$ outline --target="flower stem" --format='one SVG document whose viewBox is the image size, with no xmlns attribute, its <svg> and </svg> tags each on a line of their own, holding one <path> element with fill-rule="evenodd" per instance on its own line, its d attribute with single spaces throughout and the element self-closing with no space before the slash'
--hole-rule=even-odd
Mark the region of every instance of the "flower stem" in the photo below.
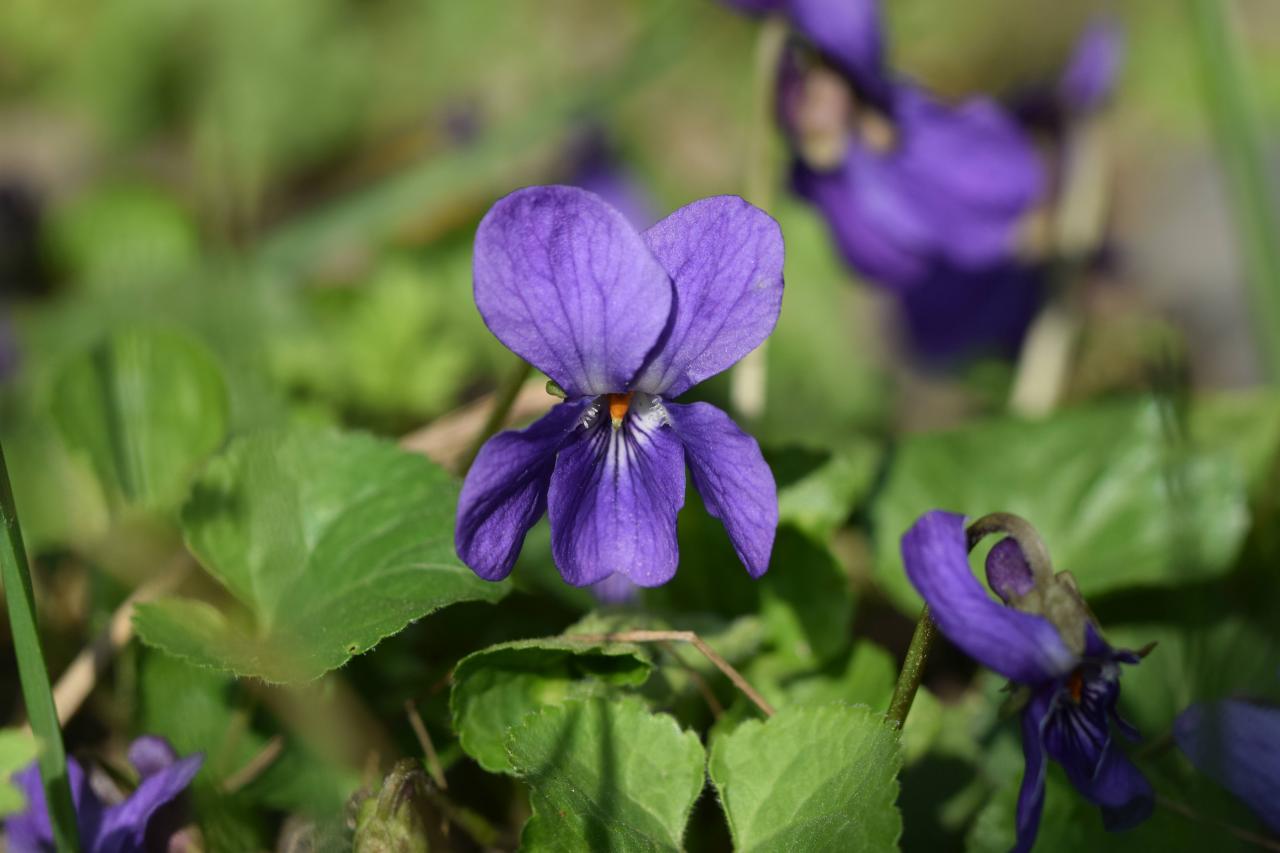
<svg viewBox="0 0 1280 853">
<path fill-rule="evenodd" d="M 0 525 L 3 529 L 3 541 L 0 545 L 0 580 L 6 593 L 7 608 L 24 701 L 37 744 L 37 756 L 56 848 L 61 853 L 79 851 L 79 841 L 63 743 L 56 710 L 38 635 L 33 589 L 14 499 L 2 447 L 0 447 Z"/>
<path fill-rule="evenodd" d="M 1269 192 L 1270 184 L 1257 110 L 1247 84 L 1238 27 L 1230 20 L 1231 4 L 1225 0 L 1187 0 L 1202 73 L 1203 89 L 1218 147 L 1250 287 L 1258 340 L 1272 382 L 1280 382 L 1280 244 L 1280 215 Z"/>
<path fill-rule="evenodd" d="M 501 386 L 497 389 L 494 404 L 482 429 L 478 432 L 463 458 L 459 470 L 463 475 L 468 471 L 485 442 L 503 427 L 524 383 L 532 371 L 531 366 L 521 358 L 508 375 Z"/>
<path fill-rule="evenodd" d="M 773 93 L 778 66 L 785 48 L 787 35 L 786 21 L 780 16 L 772 16 L 760 27 L 756 44 L 752 115 L 748 148 L 744 192 L 747 201 L 767 212 L 772 205 L 776 180 L 776 163 L 773 134 Z M 749 420 L 759 417 L 765 408 L 767 389 L 767 338 L 761 345 L 741 359 L 730 375 L 730 397 L 735 409 Z"/>
<path fill-rule="evenodd" d="M 902 728 L 912 705 L 922 679 L 929 652 L 937 631 L 926 604 L 922 610 L 914 632 L 886 715 L 892 727 L 896 729 Z"/>
</svg>

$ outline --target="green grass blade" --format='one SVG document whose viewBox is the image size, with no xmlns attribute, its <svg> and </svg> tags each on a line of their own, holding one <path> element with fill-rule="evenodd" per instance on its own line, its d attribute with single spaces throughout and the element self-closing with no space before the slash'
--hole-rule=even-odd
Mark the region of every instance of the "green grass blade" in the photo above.
<svg viewBox="0 0 1280 853">
<path fill-rule="evenodd" d="M 1265 162 L 1263 139 L 1256 107 L 1248 87 L 1242 47 L 1231 16 L 1233 5 L 1229 0 L 1188 0 L 1206 99 L 1227 181 L 1227 188 L 1252 296 L 1257 334 L 1271 382 L 1280 383 L 1280 243 L 1280 220 L 1270 190 L 1271 184 Z"/>
<path fill-rule="evenodd" d="M 0 547 L 0 580 L 3 584 L 23 696 L 38 748 L 37 757 L 49 806 L 55 844 L 58 851 L 79 851 L 79 842 L 64 749 L 55 706 L 37 631 L 34 596 L 14 500 L 3 452 L 0 447 L 0 520 L 3 530 L 3 543 Z"/>
</svg>

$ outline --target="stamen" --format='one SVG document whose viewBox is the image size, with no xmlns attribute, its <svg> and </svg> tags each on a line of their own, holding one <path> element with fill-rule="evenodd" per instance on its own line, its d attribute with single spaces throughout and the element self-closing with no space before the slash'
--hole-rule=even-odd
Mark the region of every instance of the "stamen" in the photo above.
<svg viewBox="0 0 1280 853">
<path fill-rule="evenodd" d="M 608 394 L 608 402 L 609 412 L 614 430 L 621 428 L 624 419 L 629 409 L 634 392 L 627 392 L 625 393 L 614 393 Z"/>
<path fill-rule="evenodd" d="M 1081 672 L 1078 668 L 1068 677 L 1066 686 L 1073 703 L 1080 704 L 1083 690 L 1083 677 Z"/>
</svg>

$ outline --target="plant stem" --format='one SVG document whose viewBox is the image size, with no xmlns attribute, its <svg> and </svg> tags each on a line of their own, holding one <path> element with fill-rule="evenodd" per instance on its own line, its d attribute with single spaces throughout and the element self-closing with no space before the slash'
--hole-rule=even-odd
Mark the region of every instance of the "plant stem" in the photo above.
<svg viewBox="0 0 1280 853">
<path fill-rule="evenodd" d="M 475 437 L 462 460 L 459 471 L 464 474 L 469 470 L 484 443 L 502 428 L 521 389 L 532 370 L 531 366 L 521 358 L 511 371 L 497 390 L 494 404 L 483 427 Z"/>
<path fill-rule="evenodd" d="M 1238 29 L 1230 18 L 1232 4 L 1225 0 L 1187 0 L 1200 62 L 1205 99 L 1215 134 L 1251 292 L 1255 332 L 1272 382 L 1280 382 L 1280 244 L 1280 217 L 1269 191 L 1270 184 L 1257 110 L 1248 87 Z"/>
<path fill-rule="evenodd" d="M 904 724 L 922 680 L 925 666 L 936 632 L 936 626 L 930 616 L 926 605 L 922 610 L 911 640 L 886 716 L 893 727 L 899 730 Z"/>
<path fill-rule="evenodd" d="M 66 757 L 49 679 L 39 641 L 33 589 L 13 495 L 3 451 L 0 446 L 0 522 L 3 529 L 3 543 L 0 547 L 0 580 L 3 584 L 24 701 L 37 744 L 37 756 L 56 847 L 59 853 L 79 851 L 79 839 L 66 762 Z"/>
<path fill-rule="evenodd" d="M 746 200 L 767 212 L 772 205 L 776 180 L 772 106 L 778 66 L 786 46 L 787 24 L 782 16 L 773 16 L 764 22 L 759 30 L 756 46 L 752 117 L 748 147 L 744 192 Z M 730 397 L 735 409 L 750 420 L 759 417 L 765 406 L 767 390 L 767 338 L 761 345 L 741 359 L 730 374 Z"/>
<path fill-rule="evenodd" d="M 771 705 L 746 680 L 738 671 L 704 641 L 696 632 L 677 630 L 630 630 L 603 634 L 565 634 L 564 639 L 578 642 L 599 644 L 608 643 L 638 643 L 651 642 L 655 643 L 686 642 L 692 645 L 718 669 L 750 700 L 758 707 L 765 716 L 771 717 L 775 712 Z"/>
</svg>

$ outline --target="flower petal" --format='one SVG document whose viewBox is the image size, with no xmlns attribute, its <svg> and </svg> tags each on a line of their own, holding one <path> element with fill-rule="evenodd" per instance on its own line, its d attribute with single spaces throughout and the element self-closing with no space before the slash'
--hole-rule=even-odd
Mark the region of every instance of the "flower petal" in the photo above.
<svg viewBox="0 0 1280 853">
<path fill-rule="evenodd" d="M 968 270 L 945 264 L 937 264 L 919 284 L 903 291 L 899 302 L 906 332 L 914 351 L 928 361 L 945 363 L 980 355 L 1011 357 L 1017 354 L 1047 292 L 1048 277 L 1040 266 L 1008 261 L 989 268 Z"/>
<path fill-rule="evenodd" d="M 644 233 L 645 242 L 671 277 L 676 293 L 669 330 L 659 351 L 634 384 L 640 390 L 672 398 L 705 379 L 722 372 L 764 341 L 777 323 L 783 288 L 783 239 L 778 225 L 770 216 L 736 196 L 719 196 L 694 202 L 674 212 Z"/>
<path fill-rule="evenodd" d="M 455 548 L 460 559 L 482 578 L 495 581 L 506 577 L 513 568 L 527 532 L 541 517 L 546 508 L 546 496 L 558 451 L 572 440 L 590 400 L 557 404 L 548 414 L 523 430 L 505 431 L 489 439 L 481 449 L 465 478 L 459 499 L 455 529 Z"/>
<path fill-rule="evenodd" d="M 139 851 L 145 849 L 144 840 L 149 822 L 161 808 L 176 799 L 189 785 L 203 763 L 203 756 L 198 753 L 179 760 L 162 770 L 145 778 L 126 801 L 107 810 L 102 825 L 99 845 L 95 849 L 101 851 Z"/>
<path fill-rule="evenodd" d="M 1105 752 L 1095 776 L 1083 784 L 1077 784 L 1077 788 L 1090 801 L 1101 807 L 1104 826 L 1108 831 L 1119 831 L 1132 828 L 1149 818 L 1154 808 L 1154 791 L 1146 778 L 1113 741 Z"/>
<path fill-rule="evenodd" d="M 54 839 L 40 772 L 35 762 L 12 776 L 12 780 L 22 791 L 26 800 L 26 810 L 6 819 L 4 825 L 4 839 L 10 853 L 42 853 L 53 848 Z M 93 849 L 93 843 L 97 839 L 103 816 L 103 805 L 89 784 L 88 778 L 76 760 L 67 758 L 68 776 L 81 844 L 87 849 Z"/>
<path fill-rule="evenodd" d="M 778 522 L 778 505 L 775 481 L 755 439 L 741 431 L 729 416 L 711 404 L 701 402 L 687 405 L 667 404 L 667 410 L 673 426 L 684 445 L 688 464 L 696 487 L 711 515 L 722 520 L 736 552 L 751 577 L 760 577 L 768 568 Z"/>
<path fill-rule="evenodd" d="M 1272 830 L 1280 832 L 1280 738 L 1280 709 L 1238 700 L 1224 700 L 1216 702 L 1192 705 L 1180 714 L 1174 724 L 1174 736 L 1178 746 L 1195 767 L 1249 805 Z"/>
<path fill-rule="evenodd" d="M 673 298 L 670 280 L 635 230 L 622 215 L 594 194 L 574 187 L 550 186 L 521 189 L 498 201 L 484 217 L 475 235 L 474 292 L 477 307 L 491 331 L 509 348 L 555 380 L 571 397 L 625 391 L 667 324 Z"/>
<path fill-rule="evenodd" d="M 1073 52 L 1058 82 L 1058 95 L 1069 113 L 1079 115 L 1089 113 L 1101 107 L 1110 96 L 1118 77 L 1123 55 L 1123 35 L 1117 23 L 1108 17 L 1100 16 L 1089 23 L 1075 45 Z"/>
<path fill-rule="evenodd" d="M 1043 167 L 1031 142 L 1009 114 L 988 98 L 974 98 L 957 105 L 942 104 L 917 87 L 904 84 L 898 88 L 895 99 L 900 145 L 892 156 L 902 192 L 909 194 L 929 222 L 935 250 L 946 260 L 963 269 L 987 268 L 1010 257 L 1022 218 L 1042 196 L 1045 179 Z"/>
<path fill-rule="evenodd" d="M 993 600 L 972 573 L 968 563 L 964 516 L 936 510 L 924 514 L 903 537 L 901 548 L 908 577 L 929 606 L 934 621 L 949 639 L 977 661 L 1016 682 L 1033 685 L 1040 684 L 1069 672 L 1078 662 L 1049 621 L 1039 616 L 1014 610 Z"/>
<path fill-rule="evenodd" d="M 548 496 L 554 561 L 566 582 L 575 586 L 586 586 L 603 580 L 616 573 L 624 575 L 639 586 L 659 586 L 673 577 L 678 561 L 676 516 L 684 501 L 684 453 L 679 439 L 655 411 L 637 412 L 634 408 L 621 428 L 614 429 L 607 418 L 601 418 L 582 439 L 565 448 L 557 458 Z"/>
<path fill-rule="evenodd" d="M 1053 701 L 1053 689 L 1037 691 L 1023 711 L 1021 717 L 1021 731 L 1025 765 L 1016 808 L 1016 844 L 1013 849 L 1014 853 L 1027 853 L 1033 846 L 1043 810 L 1047 764 L 1043 741 L 1043 733 Z"/>
<path fill-rule="evenodd" d="M 127 754 L 128 761 L 138 772 L 142 778 L 146 778 L 163 770 L 175 763 L 178 759 L 178 754 L 165 738 L 153 735 L 145 735 L 137 738 L 130 744 Z"/>
<path fill-rule="evenodd" d="M 852 79 L 866 97 L 878 100 L 883 98 L 889 84 L 885 74 L 883 36 L 877 0 L 790 0 L 789 11 L 794 26 L 807 38 L 835 65 Z"/>
<path fill-rule="evenodd" d="M 1011 537 L 1007 537 L 997 543 L 988 554 L 985 565 L 988 584 L 1006 603 L 1023 596 L 1035 589 L 1035 580 L 1031 569 L 1017 541 Z"/>
</svg>

